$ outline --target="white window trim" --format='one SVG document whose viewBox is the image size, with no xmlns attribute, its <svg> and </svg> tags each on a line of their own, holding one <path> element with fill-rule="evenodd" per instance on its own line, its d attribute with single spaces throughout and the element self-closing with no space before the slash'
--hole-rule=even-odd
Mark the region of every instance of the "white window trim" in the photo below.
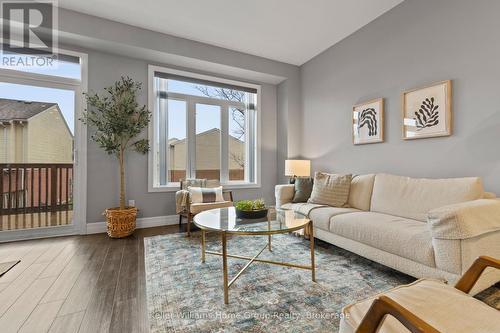
<svg viewBox="0 0 500 333">
<path fill-rule="evenodd" d="M 156 98 L 154 92 L 154 72 L 160 72 L 175 75 L 183 76 L 207 81 L 211 81 L 257 89 L 256 121 L 257 129 L 256 138 L 255 169 L 255 182 L 250 183 L 242 181 L 233 181 L 224 183 L 221 179 L 221 184 L 227 189 L 254 188 L 261 188 L 261 182 L 261 111 L 261 86 L 259 85 L 207 75 L 178 70 L 170 68 L 152 65 L 148 65 L 148 106 L 153 115 L 148 128 L 148 137 L 151 144 L 151 148 L 148 154 L 148 192 L 171 192 L 179 190 L 179 186 L 170 184 L 161 186 L 154 186 L 155 175 L 156 171 L 154 157 L 156 141 L 154 136 L 155 126 L 158 121 L 156 111 L 155 113 Z M 213 99 L 219 104 L 224 104 L 228 106 L 235 106 L 236 102 L 231 102 L 218 99 Z M 200 101 L 210 101 L 209 97 L 200 97 Z M 194 121 L 194 115 L 190 116 L 188 111 L 188 121 Z M 189 155 L 194 154 L 194 150 L 188 146 Z M 192 135 L 191 140 L 188 140 L 188 145 L 194 145 Z M 171 93 L 169 95 L 175 96 L 177 94 Z M 193 99 L 197 98 L 190 95 Z M 220 112 L 224 112 L 223 108 Z M 189 134 L 186 138 L 190 138 Z"/>
<path fill-rule="evenodd" d="M 88 89 L 88 55 L 84 53 L 62 49 L 59 48 L 57 53 L 79 57 L 81 62 L 80 65 L 81 75 L 80 79 L 69 78 L 45 74 L 26 72 L 3 68 L 0 68 L 0 81 L 16 84 L 31 85 L 35 85 L 41 87 L 61 89 L 67 89 L 70 85 L 75 93 L 75 131 L 74 135 L 76 144 L 74 148 L 74 188 L 73 196 L 74 200 L 73 213 L 73 224 L 65 226 L 45 227 L 33 229 L 2 231 L 0 234 L 0 242 L 53 236 L 58 236 L 78 234 L 87 234 L 87 221 L 86 217 L 87 205 L 87 126 L 77 119 L 82 118 L 86 105 L 84 94 Z"/>
</svg>

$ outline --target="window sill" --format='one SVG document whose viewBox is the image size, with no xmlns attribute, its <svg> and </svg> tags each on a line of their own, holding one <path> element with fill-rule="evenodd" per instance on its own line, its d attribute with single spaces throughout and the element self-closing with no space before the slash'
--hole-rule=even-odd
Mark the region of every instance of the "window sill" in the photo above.
<svg viewBox="0 0 500 333">
<path fill-rule="evenodd" d="M 222 185 L 224 190 L 246 189 L 259 188 L 261 188 L 261 185 L 257 183 L 227 183 L 225 184 L 220 184 Z M 168 186 L 153 187 L 148 189 L 148 193 L 167 192 L 175 192 L 180 190 L 180 187 L 177 185 L 166 185 Z"/>
</svg>

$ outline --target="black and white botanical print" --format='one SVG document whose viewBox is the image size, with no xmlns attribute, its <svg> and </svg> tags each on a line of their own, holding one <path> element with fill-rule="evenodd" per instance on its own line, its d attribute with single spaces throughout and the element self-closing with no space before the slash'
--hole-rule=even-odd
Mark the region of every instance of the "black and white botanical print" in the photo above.
<svg viewBox="0 0 500 333">
<path fill-rule="evenodd" d="M 377 135 L 378 127 L 377 121 L 376 112 L 374 108 L 369 108 L 365 109 L 361 112 L 358 124 L 358 130 L 360 129 L 366 125 L 368 129 L 368 135 L 371 136 L 375 136 Z"/>
<path fill-rule="evenodd" d="M 417 131 L 427 128 L 435 126 L 439 124 L 439 110 L 438 112 L 439 105 L 435 104 L 434 96 L 430 98 L 426 98 L 422 103 L 419 110 L 415 112 L 415 117 L 414 119 L 416 123 Z"/>
</svg>

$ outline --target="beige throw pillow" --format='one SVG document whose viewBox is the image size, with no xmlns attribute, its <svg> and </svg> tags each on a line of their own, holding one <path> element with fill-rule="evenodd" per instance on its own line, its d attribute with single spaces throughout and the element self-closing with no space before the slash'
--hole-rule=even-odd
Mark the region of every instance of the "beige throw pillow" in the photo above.
<svg viewBox="0 0 500 333">
<path fill-rule="evenodd" d="M 211 188 L 195 187 L 191 186 L 187 188 L 190 193 L 190 199 L 191 203 L 205 203 L 222 202 L 224 201 L 222 189 L 222 186 Z"/>
<path fill-rule="evenodd" d="M 309 202 L 318 204 L 322 204 L 335 207 L 344 207 L 348 201 L 352 177 L 351 174 L 344 175 L 334 174 L 329 174 L 316 171 L 314 179 L 314 184 Z"/>
</svg>

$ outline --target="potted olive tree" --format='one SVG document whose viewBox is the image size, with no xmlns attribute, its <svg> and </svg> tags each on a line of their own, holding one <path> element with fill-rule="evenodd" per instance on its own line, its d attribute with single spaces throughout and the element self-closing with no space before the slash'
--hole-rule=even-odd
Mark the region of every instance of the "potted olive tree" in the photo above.
<svg viewBox="0 0 500 333">
<path fill-rule="evenodd" d="M 137 96 L 141 88 L 141 83 L 135 81 L 128 77 L 123 77 L 112 86 L 105 88 L 103 95 L 93 94 L 85 94 L 88 106 L 81 120 L 91 128 L 91 138 L 107 153 L 116 157 L 119 163 L 120 190 L 119 207 L 107 208 L 104 213 L 107 219 L 107 225 L 108 235 L 113 238 L 126 237 L 134 232 L 136 224 L 137 208 L 125 206 L 126 193 L 125 186 L 125 155 L 129 149 L 145 155 L 149 149 L 148 139 L 137 139 L 138 135 L 148 126 L 151 114 L 145 106 L 138 106 Z"/>
</svg>

